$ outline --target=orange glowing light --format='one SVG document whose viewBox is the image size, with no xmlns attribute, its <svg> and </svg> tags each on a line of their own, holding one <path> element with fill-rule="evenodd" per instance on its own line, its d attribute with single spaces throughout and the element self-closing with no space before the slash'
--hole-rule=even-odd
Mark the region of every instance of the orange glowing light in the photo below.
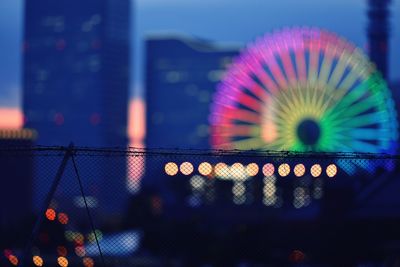
<svg viewBox="0 0 400 267">
<path fill-rule="evenodd" d="M 194 170 L 193 165 L 189 162 L 183 162 L 180 166 L 180 170 L 182 174 L 186 175 L 190 175 L 193 171 Z"/>
<path fill-rule="evenodd" d="M 268 163 L 264 165 L 262 170 L 264 175 L 264 176 L 269 177 L 273 175 L 274 175 L 275 169 L 274 165 L 272 163 Z"/>
<path fill-rule="evenodd" d="M 257 175 L 259 171 L 259 168 L 257 164 L 255 163 L 251 163 L 246 166 L 246 172 L 249 176 L 253 176 L 252 177 Z"/>
<path fill-rule="evenodd" d="M 23 115 L 22 111 L 18 108 L 0 108 L 0 129 L 19 129 L 23 127 Z"/>
<path fill-rule="evenodd" d="M 65 213 L 59 213 L 58 216 L 58 221 L 62 224 L 64 225 L 68 223 L 69 219 L 68 215 Z"/>
<path fill-rule="evenodd" d="M 56 218 L 56 214 L 55 210 L 50 208 L 51 209 L 47 209 L 45 214 L 47 219 L 51 221 L 54 221 Z"/>
<path fill-rule="evenodd" d="M 166 164 L 164 168 L 165 169 L 165 173 L 170 176 L 173 176 L 177 174 L 179 169 L 178 168 L 177 164 L 173 162 L 170 162 Z"/>
<path fill-rule="evenodd" d="M 290 174 L 290 165 L 286 163 L 281 164 L 278 168 L 278 172 L 281 177 L 284 177 Z"/>
<path fill-rule="evenodd" d="M 63 267 L 67 267 L 69 263 L 68 262 L 68 261 L 65 257 L 61 256 L 57 258 L 57 263 L 58 261 L 59 266 Z"/>
<path fill-rule="evenodd" d="M 322 169 L 320 165 L 319 164 L 315 164 L 312 166 L 310 171 L 312 176 L 315 177 L 319 177 L 321 175 L 322 171 Z"/>
<path fill-rule="evenodd" d="M 297 164 L 294 168 L 294 172 L 295 176 L 300 177 L 304 175 L 305 173 L 305 166 L 302 164 Z"/>
<path fill-rule="evenodd" d="M 212 170 L 212 165 L 210 163 L 206 162 L 202 162 L 199 166 L 198 169 L 199 173 L 204 176 L 207 176 L 211 174 Z"/>
<path fill-rule="evenodd" d="M 335 176 L 336 176 L 338 169 L 337 171 L 337 166 L 335 164 L 331 164 L 327 166 L 326 171 L 327 176 L 331 178 Z"/>
<path fill-rule="evenodd" d="M 18 258 L 14 255 L 10 255 L 8 258 L 11 264 L 15 266 L 17 266 L 19 262 Z"/>
<path fill-rule="evenodd" d="M 134 98 L 136 99 L 131 100 L 129 104 L 129 115 L 128 130 L 128 134 L 129 138 L 133 141 L 138 141 L 142 142 L 145 136 L 145 105 L 143 100 L 138 98 Z"/>
<path fill-rule="evenodd" d="M 94 265 L 94 261 L 93 259 L 89 257 L 85 257 L 84 259 L 83 257 L 83 265 L 86 267 L 93 267 Z"/>
<path fill-rule="evenodd" d="M 37 256 L 33 256 L 33 262 L 35 266 L 43 266 L 43 259 L 39 256 L 35 255 Z"/>
</svg>

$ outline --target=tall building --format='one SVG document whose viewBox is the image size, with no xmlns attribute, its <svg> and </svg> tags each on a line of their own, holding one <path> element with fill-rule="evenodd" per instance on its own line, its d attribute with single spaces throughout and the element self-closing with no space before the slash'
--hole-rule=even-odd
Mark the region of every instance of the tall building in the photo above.
<svg viewBox="0 0 400 267">
<path fill-rule="evenodd" d="M 209 105 L 216 87 L 225 69 L 234 56 L 238 54 L 239 49 L 218 47 L 209 42 L 201 40 L 171 36 L 159 36 L 148 39 L 146 43 L 147 52 L 146 69 L 146 102 L 147 106 L 146 127 L 146 148 L 191 148 L 202 149 L 209 148 L 209 128 L 208 117 L 210 109 Z"/>
<path fill-rule="evenodd" d="M 390 16 L 389 8 L 390 0 L 368 0 L 368 16 L 369 20 L 368 25 L 368 33 L 369 51 L 369 55 L 371 59 L 376 65 L 378 69 L 382 74 L 385 79 L 388 78 L 388 59 L 389 31 L 389 14 Z"/>
<path fill-rule="evenodd" d="M 42 0 L 38 3 L 34 1 L 25 1 L 25 27 L 23 48 L 24 52 L 23 61 L 23 107 L 26 127 L 36 129 L 38 133 L 37 144 L 42 145 L 67 145 L 73 141 L 75 145 L 94 146 L 125 146 L 127 142 L 126 132 L 127 118 L 129 76 L 129 0 L 115 1 L 111 0 L 65 1 Z"/>
<path fill-rule="evenodd" d="M 41 0 L 41 1 L 25 1 L 25 24 L 23 51 L 23 107 L 25 127 L 35 129 L 38 133 L 37 145 L 68 145 L 71 141 L 77 146 L 104 147 L 127 147 L 127 119 L 129 76 L 130 0 L 104 0 L 66 1 Z M 120 167 L 97 163 L 93 168 L 88 187 L 102 187 L 99 206 L 112 211 L 118 203 L 121 191 L 126 183 L 125 178 L 126 162 L 123 158 L 117 160 Z M 111 167 L 119 172 L 111 172 Z"/>
<path fill-rule="evenodd" d="M 33 154 L 31 150 L 34 141 L 36 137 L 36 132 L 29 129 L 7 128 L 0 127 L 0 165 L 2 181 L 0 188 L 0 200 L 2 204 L 0 208 L 0 234 L 2 237 L 0 241 L 0 247 L 9 246 L 19 242 L 24 241 L 23 234 L 29 235 L 30 226 L 28 222 L 31 217 L 32 210 L 33 164 Z M 10 234 L 10 229 L 15 230 L 16 227 L 20 227 L 20 234 L 14 236 Z"/>
</svg>

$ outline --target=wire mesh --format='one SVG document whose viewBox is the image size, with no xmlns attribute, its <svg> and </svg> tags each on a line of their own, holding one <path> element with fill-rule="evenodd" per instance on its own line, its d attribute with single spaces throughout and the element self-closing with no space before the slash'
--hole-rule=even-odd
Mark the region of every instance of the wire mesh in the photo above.
<svg viewBox="0 0 400 267">
<path fill-rule="evenodd" d="M 67 147 L 38 147 L 34 148 L 0 148 L 0 165 L 3 183 L 1 191 L 1 266 L 250 266 L 265 266 L 307 264 L 339 264 L 347 261 L 353 266 L 370 262 L 395 262 L 400 254 L 400 234 L 396 230 L 400 220 L 398 192 L 400 185 L 398 180 L 400 156 L 395 155 L 223 151 L 119 149 L 102 149 Z"/>
</svg>

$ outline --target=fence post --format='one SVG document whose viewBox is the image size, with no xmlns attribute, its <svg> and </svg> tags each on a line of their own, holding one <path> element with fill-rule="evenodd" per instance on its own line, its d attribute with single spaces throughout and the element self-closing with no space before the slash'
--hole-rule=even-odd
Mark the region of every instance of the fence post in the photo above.
<svg viewBox="0 0 400 267">
<path fill-rule="evenodd" d="M 42 208 L 37 219 L 35 224 L 30 238 L 27 243 L 25 251 L 23 256 L 22 267 L 28 267 L 30 259 L 30 250 L 34 241 L 36 238 L 41 225 L 43 221 L 44 215 L 47 209 L 50 204 L 59 184 L 65 170 L 67 164 L 74 151 L 74 146 L 71 142 L 65 153 L 62 161 L 58 169 L 50 189 L 47 195 Z"/>
</svg>

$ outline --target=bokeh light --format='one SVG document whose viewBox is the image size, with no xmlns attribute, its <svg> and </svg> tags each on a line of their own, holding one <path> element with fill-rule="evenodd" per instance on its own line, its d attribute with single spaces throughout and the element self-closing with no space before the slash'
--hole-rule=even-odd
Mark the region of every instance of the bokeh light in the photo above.
<svg viewBox="0 0 400 267">
<path fill-rule="evenodd" d="M 43 259 L 39 256 L 35 255 L 37 256 L 33 256 L 33 262 L 35 266 L 43 266 Z"/>
<path fill-rule="evenodd" d="M 94 265 L 94 260 L 92 258 L 88 257 L 84 257 L 83 260 L 83 265 L 86 267 L 93 267 Z"/>
<path fill-rule="evenodd" d="M 317 164 L 315 164 L 311 167 L 310 171 L 312 176 L 314 177 L 318 177 L 320 176 L 322 172 L 322 168 L 321 165 Z"/>
<path fill-rule="evenodd" d="M 327 166 L 326 171 L 327 176 L 331 178 L 335 176 L 336 176 L 337 172 L 337 166 L 335 164 L 331 164 Z"/>
<path fill-rule="evenodd" d="M 189 174 L 193 173 L 194 168 L 192 164 L 189 162 L 183 162 L 180 166 L 180 172 L 185 175 L 191 175 Z"/>
<path fill-rule="evenodd" d="M 84 257 L 86 255 L 86 251 L 84 246 L 80 245 L 81 246 L 76 246 L 75 248 L 75 252 L 77 256 L 82 257 Z"/>
<path fill-rule="evenodd" d="M 229 176 L 230 170 L 227 164 L 220 162 L 222 163 L 217 163 L 215 166 L 215 172 L 216 176 L 221 178 Z"/>
<path fill-rule="evenodd" d="M 19 262 L 18 258 L 14 255 L 10 255 L 9 254 L 8 259 L 12 265 L 17 266 Z"/>
<path fill-rule="evenodd" d="M 305 173 L 305 166 L 302 164 L 297 164 L 294 168 L 294 172 L 295 176 L 300 177 L 304 175 Z"/>
<path fill-rule="evenodd" d="M 164 170 L 165 168 L 165 173 L 170 176 L 173 176 L 177 174 L 179 169 L 178 168 L 177 164 L 173 162 L 170 162 L 166 164 Z"/>
<path fill-rule="evenodd" d="M 248 175 L 252 177 L 257 175 L 259 171 L 259 168 L 257 164 L 255 163 L 251 163 L 246 166 L 246 171 L 247 175 Z"/>
<path fill-rule="evenodd" d="M 64 225 L 68 223 L 69 219 L 68 215 L 65 213 L 59 213 L 58 216 L 58 221 L 62 224 Z"/>
<path fill-rule="evenodd" d="M 57 263 L 58 261 L 59 266 L 63 267 L 67 267 L 69 263 L 67 259 L 65 257 L 61 256 L 57 258 Z"/>
<path fill-rule="evenodd" d="M 264 165 L 262 170 L 264 175 L 268 177 L 274 175 L 275 169 L 274 165 L 272 163 L 268 163 Z"/>
<path fill-rule="evenodd" d="M 212 172 L 212 165 L 210 163 L 206 162 L 202 162 L 199 166 L 198 169 L 199 173 L 204 176 L 207 176 L 211 174 Z"/>
<path fill-rule="evenodd" d="M 245 180 L 247 176 L 246 174 L 246 170 L 242 163 L 237 162 L 233 164 L 232 165 L 230 168 L 230 172 L 232 176 L 235 180 Z"/>
<path fill-rule="evenodd" d="M 45 215 L 48 220 L 53 221 L 54 221 L 56 217 L 56 213 L 55 210 L 50 208 L 51 209 L 47 209 Z"/>
<path fill-rule="evenodd" d="M 290 174 L 290 165 L 286 163 L 281 164 L 278 168 L 278 172 L 281 177 L 284 177 Z"/>
</svg>

